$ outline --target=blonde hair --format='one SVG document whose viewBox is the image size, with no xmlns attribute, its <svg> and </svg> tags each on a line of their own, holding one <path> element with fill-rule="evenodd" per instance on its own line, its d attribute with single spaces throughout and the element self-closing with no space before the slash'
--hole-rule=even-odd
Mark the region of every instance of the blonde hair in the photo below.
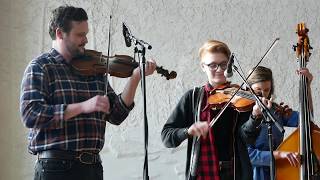
<svg viewBox="0 0 320 180">
<path fill-rule="evenodd" d="M 204 54 L 209 52 L 210 53 L 223 53 L 228 58 L 229 58 L 231 53 L 229 47 L 224 43 L 220 41 L 214 40 L 209 40 L 203 44 L 200 48 L 199 51 L 199 56 L 201 60 L 204 55 Z"/>
</svg>

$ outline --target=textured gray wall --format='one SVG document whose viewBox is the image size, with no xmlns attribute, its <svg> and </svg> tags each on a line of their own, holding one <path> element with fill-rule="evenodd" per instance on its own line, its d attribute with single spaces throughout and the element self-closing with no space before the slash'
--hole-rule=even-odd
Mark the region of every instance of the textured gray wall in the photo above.
<svg viewBox="0 0 320 180">
<path fill-rule="evenodd" d="M 35 157 L 27 154 L 27 130 L 20 121 L 18 110 L 19 88 L 24 69 L 29 61 L 34 57 L 50 48 L 51 44 L 48 34 L 47 26 L 49 13 L 53 8 L 66 3 L 85 8 L 89 14 L 90 24 L 89 41 L 87 48 L 99 50 L 106 54 L 108 41 L 109 16 L 111 11 L 113 16 L 112 29 L 111 54 L 127 54 L 132 55 L 133 49 L 125 47 L 121 29 L 121 22 L 125 21 L 135 36 L 153 44 L 153 50 L 147 52 L 147 57 L 156 59 L 158 64 L 178 73 L 178 77 L 174 80 L 167 81 L 158 75 L 147 78 L 147 98 L 149 126 L 149 169 L 150 179 L 183 179 L 185 159 L 185 144 L 175 149 L 165 149 L 160 140 L 160 131 L 165 121 L 183 93 L 187 90 L 206 81 L 206 77 L 200 70 L 198 63 L 197 51 L 204 41 L 211 39 L 217 39 L 227 42 L 230 46 L 231 50 L 235 52 L 246 72 L 259 60 L 276 37 L 280 37 L 280 41 L 261 65 L 273 68 L 274 72 L 277 98 L 276 102 L 285 101 L 294 109 L 298 109 L 298 79 L 294 72 L 298 65 L 295 60 L 295 55 L 291 48 L 297 39 L 295 32 L 296 23 L 305 21 L 310 30 L 309 36 L 314 50 L 308 66 L 315 76 L 312 86 L 315 111 L 315 118 L 320 116 L 319 85 L 319 17 L 320 1 L 316 0 L 236 0 L 232 1 L 218 0 L 120 0 L 116 1 L 106 0 L 0 0 L 0 75 L 1 79 L 0 83 L 1 101 L 0 105 L 1 121 L 0 141 L 1 145 L 0 154 L 0 179 L 7 180 L 32 180 Z M 142 179 L 143 155 L 143 135 L 142 102 L 141 92 L 138 88 L 136 99 L 136 107 L 125 122 L 119 127 L 108 125 L 106 135 L 106 143 L 102 153 L 105 179 L 119 180 L 136 179 Z M 117 92 L 121 91 L 127 79 L 111 78 L 111 84 Z M 239 78 L 234 77 L 233 82 L 239 82 Z M 319 125 L 319 119 L 315 119 Z"/>
</svg>

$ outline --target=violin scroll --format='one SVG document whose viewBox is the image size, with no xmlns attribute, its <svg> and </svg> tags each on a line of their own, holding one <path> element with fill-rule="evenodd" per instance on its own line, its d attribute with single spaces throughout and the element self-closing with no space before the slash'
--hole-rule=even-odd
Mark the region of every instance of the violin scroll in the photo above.
<svg viewBox="0 0 320 180">
<path fill-rule="evenodd" d="M 291 108 L 287 105 L 284 104 L 284 102 L 279 103 L 281 104 L 276 104 L 275 107 L 275 113 L 287 119 L 290 118 L 293 112 L 292 108 Z"/>
<path fill-rule="evenodd" d="M 171 71 L 169 74 L 169 71 L 165 69 L 161 66 L 159 68 L 157 65 L 156 69 L 157 73 L 162 74 L 160 75 L 166 77 L 167 81 L 168 80 L 176 78 L 177 74 L 175 71 Z"/>
</svg>

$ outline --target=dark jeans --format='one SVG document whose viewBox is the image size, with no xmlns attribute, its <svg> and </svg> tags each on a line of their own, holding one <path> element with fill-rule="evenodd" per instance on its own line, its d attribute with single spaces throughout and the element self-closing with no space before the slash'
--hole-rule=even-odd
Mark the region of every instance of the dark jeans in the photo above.
<svg viewBox="0 0 320 180">
<path fill-rule="evenodd" d="M 77 161 L 68 160 L 50 159 L 38 159 L 35 168 L 35 175 L 34 180 L 103 180 L 103 168 L 101 164 L 102 163 L 98 163 L 89 165 L 81 163 Z"/>
</svg>

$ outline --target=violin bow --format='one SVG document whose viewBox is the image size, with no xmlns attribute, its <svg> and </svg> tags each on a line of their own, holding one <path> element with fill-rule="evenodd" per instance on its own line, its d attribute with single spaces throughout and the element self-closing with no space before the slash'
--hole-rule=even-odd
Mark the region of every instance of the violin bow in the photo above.
<svg viewBox="0 0 320 180">
<path fill-rule="evenodd" d="M 105 89 L 105 95 L 103 96 L 107 96 L 108 92 L 108 87 L 109 83 L 108 79 L 109 67 L 109 58 L 110 54 L 111 38 L 111 33 L 112 17 L 112 13 L 113 13 L 112 9 L 113 5 L 112 4 L 111 11 L 109 19 L 109 23 L 108 38 L 108 47 L 106 61 L 106 72 L 104 73 Z M 105 119 L 106 115 L 106 113 L 104 113 L 102 117 L 102 119 Z M 103 57 L 102 52 L 101 55 L 100 59 L 104 58 Z M 113 2 L 114 4 L 114 1 Z"/>
<path fill-rule="evenodd" d="M 107 94 L 108 90 L 108 86 L 109 82 L 108 80 L 109 64 L 110 48 L 111 41 L 110 37 L 111 39 L 111 29 L 112 15 L 110 14 L 109 20 L 110 19 L 109 23 L 108 38 L 108 47 L 106 61 L 106 70 L 107 68 L 105 75 L 104 73 L 105 87 L 105 94 Z"/>
<path fill-rule="evenodd" d="M 104 73 L 105 87 L 105 95 L 107 95 L 109 82 L 108 80 L 109 66 L 110 49 L 111 45 L 111 33 L 112 21 L 113 9 L 115 1 L 113 0 L 112 3 L 112 5 L 110 9 L 109 23 L 108 38 L 108 45 L 106 61 L 106 70 L 107 68 L 105 75 Z"/>
</svg>

